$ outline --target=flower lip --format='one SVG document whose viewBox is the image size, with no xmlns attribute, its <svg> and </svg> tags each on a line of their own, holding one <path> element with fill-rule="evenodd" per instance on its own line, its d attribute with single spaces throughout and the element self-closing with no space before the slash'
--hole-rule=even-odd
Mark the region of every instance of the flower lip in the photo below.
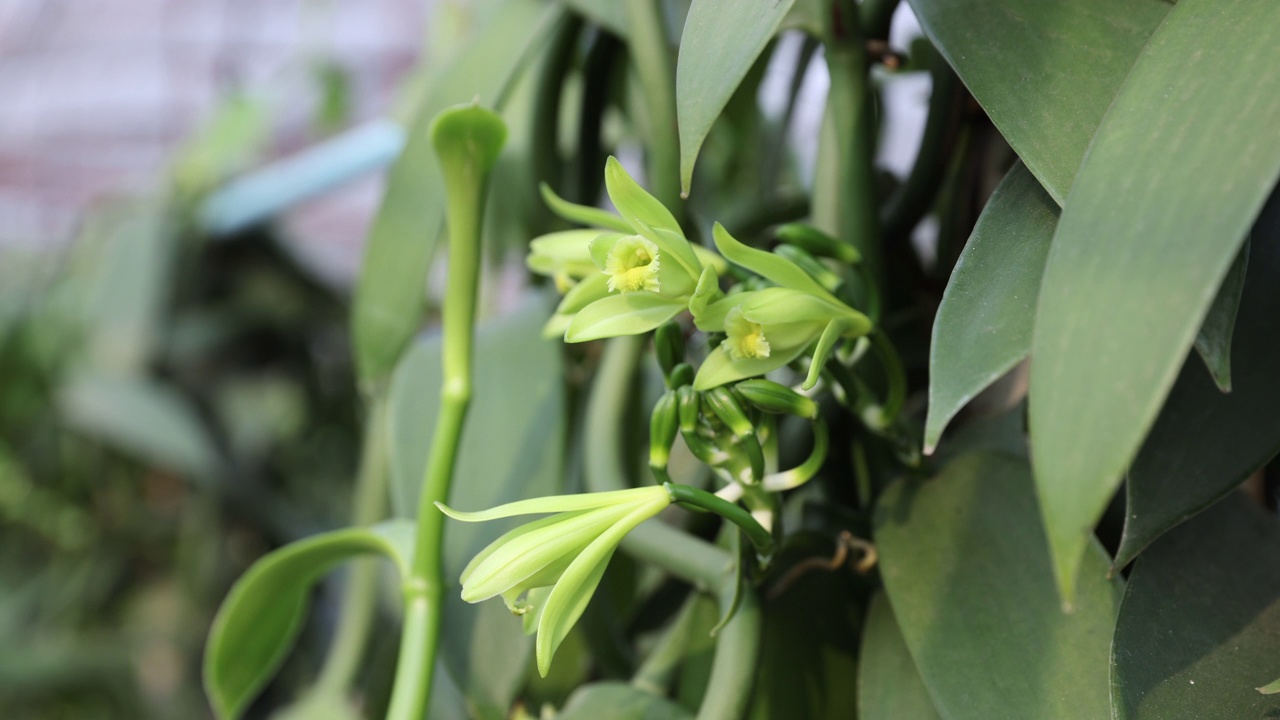
<svg viewBox="0 0 1280 720">
<path fill-rule="evenodd" d="M 764 333 L 763 326 L 746 318 L 743 313 L 741 307 L 735 307 L 727 313 L 724 324 L 727 337 L 722 345 L 730 356 L 736 360 L 769 358 L 771 351 L 771 346 Z"/>
<path fill-rule="evenodd" d="M 639 291 L 659 292 L 660 284 L 658 272 L 660 267 L 660 252 L 657 244 L 637 235 L 631 235 L 618 240 L 609 251 L 605 261 L 604 272 L 609 276 L 608 285 L 610 290 L 623 293 Z"/>
</svg>

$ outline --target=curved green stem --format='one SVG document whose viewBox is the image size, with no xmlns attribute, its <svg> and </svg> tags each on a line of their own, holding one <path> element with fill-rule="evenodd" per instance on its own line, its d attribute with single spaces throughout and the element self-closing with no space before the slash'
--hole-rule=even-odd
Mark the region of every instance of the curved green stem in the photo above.
<svg viewBox="0 0 1280 720">
<path fill-rule="evenodd" d="M 681 505 L 714 513 L 738 526 L 747 536 L 760 555 L 765 556 L 772 554 L 774 547 L 774 541 L 770 533 L 753 518 L 751 514 L 739 505 L 727 501 L 713 494 L 691 486 L 668 482 L 664 484 L 673 501 Z"/>
<path fill-rule="evenodd" d="M 363 657 L 376 610 L 379 562 L 375 560 L 356 561 L 350 571 L 342 599 L 341 612 L 335 634 L 317 683 L 319 690 L 341 695 L 352 684 Z M 353 526 L 367 526 L 380 520 L 386 515 L 388 474 L 386 450 L 386 393 L 381 389 L 372 399 L 366 424 L 353 502 Z"/>
<path fill-rule="evenodd" d="M 896 349 L 890 341 L 884 331 L 880 329 L 871 334 L 871 343 L 879 358 L 886 374 L 887 386 L 886 398 L 883 407 L 883 415 L 886 424 L 892 424 L 897 418 L 905 401 L 907 389 L 907 379 L 903 365 Z"/>
</svg>

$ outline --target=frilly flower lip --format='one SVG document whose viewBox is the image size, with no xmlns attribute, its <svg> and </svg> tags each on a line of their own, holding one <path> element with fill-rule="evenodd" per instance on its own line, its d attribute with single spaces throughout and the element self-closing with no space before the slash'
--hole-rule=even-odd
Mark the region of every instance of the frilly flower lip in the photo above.
<svg viewBox="0 0 1280 720">
<path fill-rule="evenodd" d="M 525 632 L 538 632 L 535 645 L 539 672 L 545 677 L 556 650 L 585 609 L 615 549 L 627 533 L 671 504 L 672 496 L 665 487 L 655 486 L 608 492 L 558 496 L 520 501 L 477 512 L 460 512 L 438 503 L 440 510 L 457 521 L 478 522 L 521 515 L 555 513 L 505 533 L 479 553 L 466 567 L 461 575 L 462 599 L 473 604 L 500 595 L 514 614 L 523 616 Z"/>
</svg>

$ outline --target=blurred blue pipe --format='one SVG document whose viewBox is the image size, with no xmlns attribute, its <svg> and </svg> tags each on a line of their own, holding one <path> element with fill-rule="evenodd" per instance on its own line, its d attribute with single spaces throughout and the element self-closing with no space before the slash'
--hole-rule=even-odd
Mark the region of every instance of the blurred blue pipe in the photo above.
<svg viewBox="0 0 1280 720">
<path fill-rule="evenodd" d="M 215 236 L 231 234 L 272 217 L 299 202 L 316 196 L 369 172 L 385 168 L 397 159 L 406 143 L 406 132 L 400 125 L 389 120 L 378 120 L 349 130 L 287 158 L 232 180 L 209 195 L 199 209 L 198 217 L 206 233 Z"/>
</svg>

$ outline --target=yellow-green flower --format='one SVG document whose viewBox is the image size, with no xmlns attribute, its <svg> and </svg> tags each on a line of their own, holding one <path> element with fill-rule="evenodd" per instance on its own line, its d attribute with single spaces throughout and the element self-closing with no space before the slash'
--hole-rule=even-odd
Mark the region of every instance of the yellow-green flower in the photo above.
<svg viewBox="0 0 1280 720">
<path fill-rule="evenodd" d="M 639 291 L 658 292 L 661 286 L 659 277 L 660 261 L 660 252 L 657 245 L 638 235 L 631 235 L 619 239 L 612 243 L 606 254 L 604 272 L 608 277 L 608 289 L 612 292 L 626 293 Z"/>
<path fill-rule="evenodd" d="M 481 551 L 462 572 L 462 599 L 473 604 L 500 595 L 514 614 L 523 616 L 525 632 L 537 631 L 536 652 L 539 672 L 545 677 L 556 650 L 584 611 L 621 539 L 640 523 L 658 514 L 672 502 L 671 494 L 661 485 L 619 491 L 548 497 L 516 502 L 478 512 L 459 512 L 437 503 L 440 509 L 455 520 L 476 522 L 529 514 L 556 513 L 507 532 Z"/>
</svg>

